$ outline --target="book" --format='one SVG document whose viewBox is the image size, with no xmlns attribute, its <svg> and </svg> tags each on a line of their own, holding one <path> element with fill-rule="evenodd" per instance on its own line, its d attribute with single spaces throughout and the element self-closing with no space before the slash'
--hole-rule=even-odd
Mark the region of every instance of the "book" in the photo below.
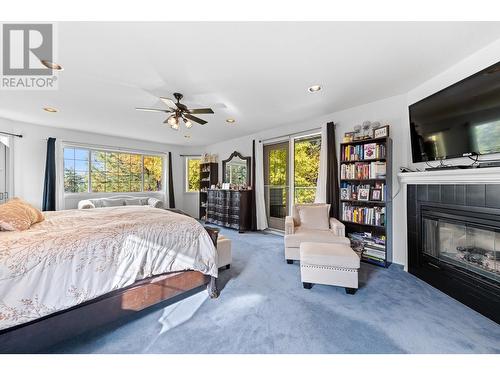
<svg viewBox="0 0 500 375">
<path fill-rule="evenodd" d="M 363 159 L 367 160 L 376 158 L 376 153 L 375 148 L 376 150 L 376 144 L 374 143 L 368 143 L 370 144 L 365 144 L 364 147 Z"/>
</svg>

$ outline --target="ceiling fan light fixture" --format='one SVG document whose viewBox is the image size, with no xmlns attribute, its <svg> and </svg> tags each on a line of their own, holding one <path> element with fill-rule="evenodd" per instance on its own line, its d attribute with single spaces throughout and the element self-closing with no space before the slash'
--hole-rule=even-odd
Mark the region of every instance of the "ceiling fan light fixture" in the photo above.
<svg viewBox="0 0 500 375">
<path fill-rule="evenodd" d="M 316 84 L 317 85 L 313 85 L 308 88 L 308 90 L 310 93 L 314 93 L 320 91 L 322 89 L 321 86 Z"/>
<path fill-rule="evenodd" d="M 184 122 L 187 129 L 188 127 L 188 129 L 192 127 L 193 123 L 190 121 L 186 119 L 184 119 Z"/>
<path fill-rule="evenodd" d="M 174 115 L 172 115 L 168 118 L 167 123 L 172 126 L 173 129 L 175 125 L 176 127 L 177 125 L 177 130 L 178 128 L 178 120 L 176 116 Z"/>
<path fill-rule="evenodd" d="M 42 64 L 46 67 L 50 69 L 59 71 L 63 71 L 64 69 L 61 65 L 51 61 L 47 60 L 40 60 Z"/>
</svg>

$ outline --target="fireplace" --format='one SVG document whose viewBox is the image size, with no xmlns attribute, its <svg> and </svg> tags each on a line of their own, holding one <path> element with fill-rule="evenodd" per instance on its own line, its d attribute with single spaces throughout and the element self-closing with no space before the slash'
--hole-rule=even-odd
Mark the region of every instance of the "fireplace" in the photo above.
<svg viewBox="0 0 500 375">
<path fill-rule="evenodd" d="M 493 195 L 497 188 L 492 189 L 490 185 L 408 185 L 408 244 L 409 256 L 408 271 L 413 274 L 500 324 L 500 206 L 498 202 L 500 195 Z"/>
</svg>

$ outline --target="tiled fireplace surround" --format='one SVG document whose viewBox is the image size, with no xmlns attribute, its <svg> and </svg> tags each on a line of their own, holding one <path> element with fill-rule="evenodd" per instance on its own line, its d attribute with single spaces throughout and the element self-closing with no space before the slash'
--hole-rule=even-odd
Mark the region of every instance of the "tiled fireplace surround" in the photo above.
<svg viewBox="0 0 500 375">
<path fill-rule="evenodd" d="M 426 177 L 435 173 L 433 181 L 426 178 L 419 180 L 415 174 L 400 174 L 400 179 L 406 182 L 407 218 L 408 271 L 425 281 L 500 324 L 500 285 L 497 273 L 492 277 L 484 277 L 483 268 L 494 267 L 500 254 L 500 184 L 473 183 L 474 177 L 466 184 L 453 184 L 448 181 L 438 178 L 440 172 L 422 172 L 419 176 Z M 436 247 L 451 247 L 455 254 L 451 262 L 446 261 L 446 257 L 429 256 L 429 243 L 440 243 Z M 477 246 L 480 253 L 486 248 L 493 249 L 484 255 L 476 253 L 476 246 L 463 246 L 465 242 L 470 243 L 469 237 L 477 238 L 477 242 L 481 242 L 481 246 Z M 456 228 L 467 222 L 467 230 L 463 230 L 463 235 L 456 235 Z M 429 238 L 429 232 L 436 234 L 436 238 Z M 442 229 L 432 229 L 435 222 L 437 228 L 442 225 Z M 486 246 L 483 243 L 494 244 Z"/>
</svg>

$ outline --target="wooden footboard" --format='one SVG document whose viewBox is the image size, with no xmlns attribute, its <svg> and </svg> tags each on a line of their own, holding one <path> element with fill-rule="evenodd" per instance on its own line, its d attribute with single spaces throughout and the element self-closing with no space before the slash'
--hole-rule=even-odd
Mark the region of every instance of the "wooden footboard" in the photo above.
<svg viewBox="0 0 500 375">
<path fill-rule="evenodd" d="M 185 271 L 160 275 L 137 282 L 126 288 L 111 292 L 73 307 L 27 323 L 0 331 L 0 353 L 36 353 L 67 339 L 117 320 L 131 315 L 158 303 L 203 286 L 209 282 L 209 277 L 197 271 Z"/>
</svg>

